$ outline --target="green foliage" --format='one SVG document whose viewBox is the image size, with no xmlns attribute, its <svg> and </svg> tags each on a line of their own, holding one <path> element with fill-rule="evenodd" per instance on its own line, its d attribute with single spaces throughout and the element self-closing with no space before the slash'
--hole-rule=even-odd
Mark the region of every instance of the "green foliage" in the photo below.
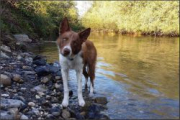
<svg viewBox="0 0 180 120">
<path fill-rule="evenodd" d="M 9 15 L 5 14 L 0 23 L 6 26 L 7 26 L 7 28 L 3 30 L 9 30 L 9 32 L 14 33 L 25 33 L 34 37 L 39 37 L 44 38 L 47 40 L 55 40 L 59 34 L 59 28 L 60 22 L 64 17 L 68 17 L 68 18 L 73 29 L 78 30 L 82 29 L 82 27 L 78 21 L 78 14 L 77 14 L 74 2 L 70 1 L 60 1 L 62 2 L 54 1 L 18 1 L 20 2 L 15 2 L 13 6 L 9 6 L 8 13 Z M 11 20 L 11 22 L 7 21 Z M 6 7 L 7 9 L 7 4 Z"/>
<path fill-rule="evenodd" d="M 92 27 L 93 29 L 100 30 L 116 31 L 120 32 L 137 33 L 143 33 L 156 34 L 163 35 L 163 34 L 167 35 L 171 34 L 172 35 L 179 35 L 179 2 L 177 1 L 98 1 L 94 2 L 93 7 L 86 13 L 82 19 L 82 23 L 85 27 L 88 26 Z"/>
</svg>

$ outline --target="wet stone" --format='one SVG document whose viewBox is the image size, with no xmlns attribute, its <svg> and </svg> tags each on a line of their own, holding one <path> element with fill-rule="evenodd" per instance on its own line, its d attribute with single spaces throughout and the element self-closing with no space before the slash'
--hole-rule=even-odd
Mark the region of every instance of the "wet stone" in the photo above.
<svg viewBox="0 0 180 120">
<path fill-rule="evenodd" d="M 40 113 L 38 109 L 36 108 L 32 108 L 32 112 L 36 115 L 40 115 Z"/>
<path fill-rule="evenodd" d="M 52 107 L 50 111 L 50 113 L 54 116 L 59 116 L 61 112 L 61 107 L 57 106 L 56 107 Z"/>
<path fill-rule="evenodd" d="M 60 80 L 62 78 L 59 76 L 55 76 L 56 81 L 57 80 Z"/>
<path fill-rule="evenodd" d="M 1 102 L 1 107 L 4 108 L 17 107 L 23 106 L 24 104 L 21 100 L 9 99 L 3 99 L 5 98 L 1 99 L 0 104 Z"/>
<path fill-rule="evenodd" d="M 33 59 L 33 64 L 40 66 L 45 65 L 46 65 L 46 59 L 44 59 L 44 57 L 37 55 L 39 56 L 35 56 Z"/>
<path fill-rule="evenodd" d="M 39 92 L 45 92 L 47 89 L 47 87 L 43 85 L 37 85 L 39 86 L 35 86 L 32 90 Z"/>
<path fill-rule="evenodd" d="M 48 67 L 46 66 L 38 66 L 34 69 L 38 76 L 44 76 L 50 74 L 50 71 Z"/>
<path fill-rule="evenodd" d="M 0 79 L 1 77 L 0 84 L 2 84 L 4 86 L 10 86 L 11 84 L 11 78 L 4 74 L 0 74 Z"/>
<path fill-rule="evenodd" d="M 45 76 L 41 78 L 41 82 L 45 84 L 51 79 L 51 75 L 47 76 Z"/>
<path fill-rule="evenodd" d="M 66 119 L 70 117 L 70 112 L 65 109 L 62 111 L 62 117 Z"/>
<path fill-rule="evenodd" d="M 35 106 L 35 103 L 34 102 L 30 102 L 29 101 L 28 106 L 33 107 Z"/>
<path fill-rule="evenodd" d="M 28 116 L 24 115 L 21 115 L 20 120 L 28 120 L 29 119 Z"/>
<path fill-rule="evenodd" d="M 96 102 L 94 103 L 103 104 L 107 104 L 108 102 L 106 97 L 96 97 L 94 101 Z"/>
<path fill-rule="evenodd" d="M 29 66 L 22 66 L 22 69 L 27 70 L 31 70 L 33 69 Z"/>
<path fill-rule="evenodd" d="M 10 120 L 14 119 L 14 114 L 13 116 L 10 112 L 6 111 L 1 111 L 0 113 L 0 117 L 2 120 L 6 119 Z"/>
<path fill-rule="evenodd" d="M 9 97 L 9 95 L 7 94 L 1 94 L 1 97 Z"/>
</svg>

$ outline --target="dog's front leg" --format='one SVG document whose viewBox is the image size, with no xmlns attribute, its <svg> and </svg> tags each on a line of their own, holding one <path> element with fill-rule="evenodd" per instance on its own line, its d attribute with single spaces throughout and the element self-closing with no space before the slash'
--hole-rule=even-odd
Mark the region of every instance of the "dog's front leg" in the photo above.
<svg viewBox="0 0 180 120">
<path fill-rule="evenodd" d="M 67 69 L 63 69 L 61 70 L 63 79 L 64 93 L 64 97 L 62 103 L 63 106 L 66 107 L 68 106 L 69 102 L 69 95 L 68 82 L 68 74 L 69 70 Z"/>
<path fill-rule="evenodd" d="M 84 106 L 85 104 L 85 102 L 82 95 L 82 69 L 77 69 L 79 70 L 76 70 L 77 79 L 78 85 L 78 91 L 77 89 L 78 94 L 78 98 L 79 104 L 80 106 Z"/>
</svg>

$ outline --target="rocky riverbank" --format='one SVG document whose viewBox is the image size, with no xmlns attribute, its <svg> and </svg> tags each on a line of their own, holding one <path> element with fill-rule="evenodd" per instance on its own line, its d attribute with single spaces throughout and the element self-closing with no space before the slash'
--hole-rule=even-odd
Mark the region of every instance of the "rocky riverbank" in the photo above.
<svg viewBox="0 0 180 120">
<path fill-rule="evenodd" d="M 100 112 L 108 108 L 106 107 L 107 101 L 106 97 L 96 97 L 92 98 L 88 97 L 88 91 L 86 90 L 83 91 L 83 95 L 86 102 L 86 105 L 83 107 L 78 106 L 77 94 L 73 94 L 73 90 L 69 92 L 70 100 L 70 104 L 68 108 L 63 108 L 61 104 L 63 97 L 63 86 L 60 66 L 58 62 L 51 63 L 47 63 L 45 56 L 36 55 L 30 52 L 21 49 L 25 49 L 24 45 L 27 45 L 26 40 L 25 42 L 21 40 L 20 44 L 13 37 L 9 36 L 13 40 L 13 44 L 23 47 L 22 48 L 14 49 L 10 46 L 3 41 L 1 46 L 0 69 L 0 79 L 1 91 L 0 118 L 3 119 L 110 119 L 105 115 Z M 28 45 L 31 45 L 30 41 L 28 41 Z"/>
</svg>

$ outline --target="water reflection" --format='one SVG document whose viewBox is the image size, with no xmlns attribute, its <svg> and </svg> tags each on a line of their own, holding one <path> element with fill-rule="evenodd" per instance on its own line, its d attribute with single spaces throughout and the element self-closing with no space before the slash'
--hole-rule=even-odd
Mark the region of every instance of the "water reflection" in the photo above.
<svg viewBox="0 0 180 120">
<path fill-rule="evenodd" d="M 148 94 L 153 95 L 153 91 L 157 91 L 154 93 L 161 95 L 171 98 L 179 99 L 179 67 L 178 69 L 179 63 L 179 42 L 178 38 L 161 38 L 143 37 L 133 38 L 135 37 L 119 36 L 112 37 L 108 36 L 104 37 L 105 35 L 95 35 L 91 37 L 91 38 L 95 44 L 98 50 L 98 55 L 104 58 L 98 61 L 103 62 L 110 64 L 112 66 L 100 66 L 104 69 L 108 71 L 113 71 L 114 75 L 109 77 L 114 80 L 119 80 L 129 85 L 130 83 L 132 86 L 129 90 L 133 92 L 137 92 L 140 96 L 140 94 L 144 95 Z"/>
<path fill-rule="evenodd" d="M 98 94 L 102 94 L 107 96 L 109 101 L 108 106 L 111 109 L 108 109 L 107 114 L 109 114 L 111 118 L 138 118 L 175 118 L 179 117 L 179 55 L 179 38 L 164 38 L 142 37 L 118 36 L 119 35 L 111 36 L 100 34 L 91 34 L 89 39 L 94 42 L 98 52 L 98 59 L 96 73 L 95 89 Z M 43 45 L 40 54 L 46 55 L 48 57 L 48 61 L 51 62 L 58 60 L 58 54 L 56 46 L 54 43 L 48 43 L 47 45 Z M 71 78 L 74 79 L 75 74 L 72 71 Z M 71 83 L 75 84 L 76 80 L 72 80 Z"/>
</svg>

